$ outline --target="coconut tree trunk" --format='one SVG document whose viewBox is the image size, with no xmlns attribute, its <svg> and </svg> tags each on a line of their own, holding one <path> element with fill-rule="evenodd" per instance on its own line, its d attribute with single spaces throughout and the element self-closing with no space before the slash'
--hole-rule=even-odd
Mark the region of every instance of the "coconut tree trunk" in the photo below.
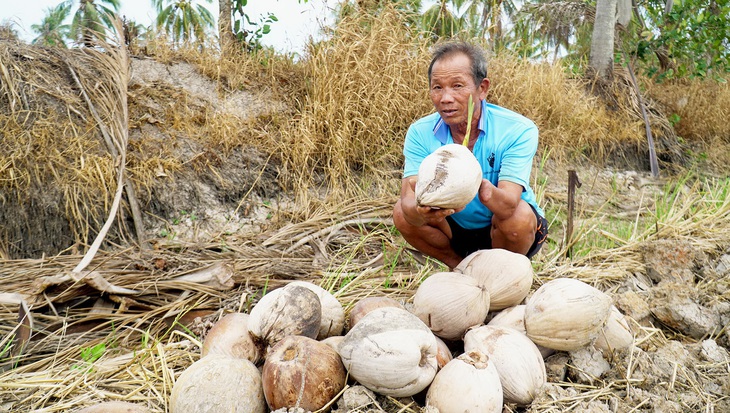
<svg viewBox="0 0 730 413">
<path fill-rule="evenodd" d="M 93 40 L 94 36 L 92 30 L 93 21 L 91 17 L 91 10 L 94 6 L 94 0 L 80 0 L 80 8 L 83 9 L 83 16 L 81 24 L 82 40 L 83 45 L 90 48 L 94 46 Z"/>
<path fill-rule="evenodd" d="M 617 0 L 617 21 L 622 27 L 626 28 L 630 22 L 632 17 L 633 9 L 632 0 Z"/>
<path fill-rule="evenodd" d="M 491 11 L 492 15 L 490 16 L 492 17 L 489 30 L 491 46 L 492 50 L 496 50 L 497 45 L 501 38 L 501 20 L 502 0 L 492 0 Z"/>
<path fill-rule="evenodd" d="M 598 0 L 597 2 L 593 34 L 591 42 L 590 58 L 589 63 L 590 67 L 600 79 L 607 80 L 611 78 L 613 73 L 614 35 L 617 7 L 618 0 Z"/>
<path fill-rule="evenodd" d="M 219 0 L 219 15 L 218 24 L 220 44 L 222 54 L 225 55 L 230 52 L 235 42 L 235 40 L 232 29 L 232 0 Z"/>
</svg>

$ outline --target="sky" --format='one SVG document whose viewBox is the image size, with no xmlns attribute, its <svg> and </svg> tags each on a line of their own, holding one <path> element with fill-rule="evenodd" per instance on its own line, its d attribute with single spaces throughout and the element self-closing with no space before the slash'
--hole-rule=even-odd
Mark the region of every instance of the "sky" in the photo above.
<svg viewBox="0 0 730 413">
<path fill-rule="evenodd" d="M 272 47 L 281 52 L 303 53 L 306 41 L 311 36 L 318 38 L 321 27 L 331 21 L 332 11 L 338 0 L 310 0 L 301 4 L 296 0 L 249 0 L 245 10 L 251 17 L 253 21 L 258 21 L 259 17 L 271 12 L 278 18 L 278 22 L 271 23 L 271 32 L 262 38 L 262 43 Z M 10 22 L 24 41 L 31 41 L 35 36 L 30 25 L 40 24 L 48 9 L 56 6 L 63 0 L 0 0 L 0 23 Z M 150 0 L 120 0 L 120 14 L 145 26 L 152 25 L 156 14 Z M 213 0 L 210 4 L 203 0 L 191 0 L 207 7 L 217 20 L 218 10 L 218 0 Z"/>
</svg>

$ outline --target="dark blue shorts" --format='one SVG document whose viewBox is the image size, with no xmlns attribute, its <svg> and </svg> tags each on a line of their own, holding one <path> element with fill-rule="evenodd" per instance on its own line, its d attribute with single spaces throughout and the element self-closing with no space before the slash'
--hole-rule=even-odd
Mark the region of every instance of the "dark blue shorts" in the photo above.
<svg viewBox="0 0 730 413">
<path fill-rule="evenodd" d="M 491 231 L 491 225 L 483 228 L 475 229 L 466 229 L 457 224 L 450 215 L 446 219 L 450 226 L 452 233 L 452 237 L 450 243 L 453 250 L 462 257 L 466 257 L 470 254 L 479 250 L 492 248 Z M 537 230 L 534 241 L 526 256 L 531 258 L 539 251 L 546 240 L 548 235 L 548 221 L 543 217 L 531 206 L 537 218 Z"/>
</svg>

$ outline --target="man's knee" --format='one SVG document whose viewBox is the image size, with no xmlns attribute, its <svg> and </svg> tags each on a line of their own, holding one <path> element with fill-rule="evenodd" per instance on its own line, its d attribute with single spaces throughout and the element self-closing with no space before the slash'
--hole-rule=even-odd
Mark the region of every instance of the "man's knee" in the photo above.
<svg viewBox="0 0 730 413">
<path fill-rule="evenodd" d="M 395 205 L 393 209 L 393 219 L 394 225 L 398 230 L 402 232 L 407 223 L 405 219 L 400 200 L 398 200 Z"/>
<path fill-rule="evenodd" d="M 529 204 L 524 201 L 521 201 L 512 216 L 505 220 L 500 220 L 493 216 L 493 228 L 501 232 L 503 236 L 507 238 L 511 242 L 515 242 L 525 238 L 534 237 L 537 226 L 537 219 L 534 212 Z"/>
<path fill-rule="evenodd" d="M 393 223 L 396 228 L 404 237 L 409 238 L 416 235 L 418 231 L 418 228 L 409 223 L 406 218 L 400 200 L 396 202 L 393 211 Z"/>
</svg>

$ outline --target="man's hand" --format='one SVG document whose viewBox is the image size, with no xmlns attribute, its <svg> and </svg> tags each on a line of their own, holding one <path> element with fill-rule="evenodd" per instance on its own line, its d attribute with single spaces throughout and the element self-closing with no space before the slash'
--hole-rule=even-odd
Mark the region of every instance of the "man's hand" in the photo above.
<svg viewBox="0 0 730 413">
<path fill-rule="evenodd" d="M 507 219 L 512 216 L 520 202 L 523 189 L 521 185 L 508 181 L 499 181 L 496 187 L 489 181 L 483 178 L 478 194 L 480 202 L 488 208 L 494 215 L 500 219 Z"/>
<path fill-rule="evenodd" d="M 489 201 L 492 199 L 493 193 L 496 188 L 490 181 L 486 179 L 482 179 L 482 182 L 478 191 L 479 201 L 487 207 Z"/>
<path fill-rule="evenodd" d="M 458 211 L 454 209 L 444 209 L 435 207 L 423 206 L 417 206 L 416 210 L 423 220 L 425 224 L 433 226 L 438 223 L 444 220 L 448 216 L 453 214 Z"/>
<path fill-rule="evenodd" d="M 449 209 L 427 206 L 418 206 L 415 197 L 415 189 L 417 177 L 413 176 L 404 180 L 401 197 L 402 208 L 407 221 L 412 225 L 417 226 L 427 225 L 432 226 L 437 226 L 444 221 L 446 217 L 455 213 L 462 209 Z"/>
</svg>

